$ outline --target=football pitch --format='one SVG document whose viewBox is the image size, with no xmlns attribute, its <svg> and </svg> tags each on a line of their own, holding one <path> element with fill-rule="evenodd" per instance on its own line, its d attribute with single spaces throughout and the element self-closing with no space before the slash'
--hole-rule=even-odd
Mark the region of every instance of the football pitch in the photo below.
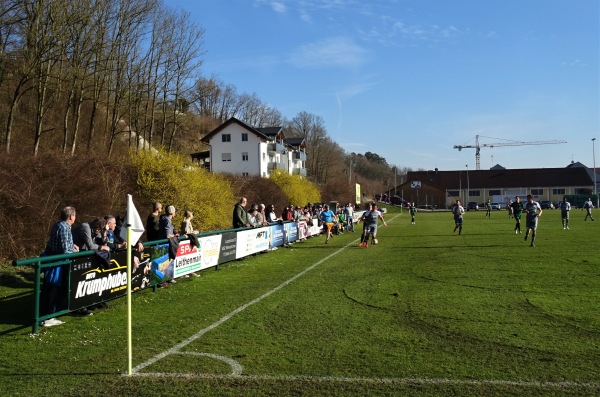
<svg viewBox="0 0 600 397">
<path fill-rule="evenodd" d="M 389 227 L 379 226 L 378 246 L 358 247 L 359 231 L 336 236 L 326 245 L 322 236 L 202 272 L 155 291 L 145 290 L 133 295 L 133 374 L 127 377 L 126 299 L 109 302 L 109 309 L 96 310 L 92 317 L 63 316 L 64 325 L 40 329 L 39 335 L 29 335 L 32 300 L 31 273 L 0 278 L 0 395 L 15 396 L 48 395 L 72 396 L 155 395 L 252 396 L 445 396 L 449 395 L 522 396 L 557 395 L 583 396 L 600 395 L 600 293 L 599 222 L 583 221 L 584 213 L 573 209 L 569 231 L 562 229 L 559 210 L 544 210 L 534 248 L 521 235 L 513 233 L 514 221 L 503 211 L 494 211 L 488 220 L 484 211 L 466 212 L 462 235 L 453 234 L 453 218 L 449 212 L 419 212 L 413 226 L 407 213 L 393 209 L 385 216 Z"/>
</svg>

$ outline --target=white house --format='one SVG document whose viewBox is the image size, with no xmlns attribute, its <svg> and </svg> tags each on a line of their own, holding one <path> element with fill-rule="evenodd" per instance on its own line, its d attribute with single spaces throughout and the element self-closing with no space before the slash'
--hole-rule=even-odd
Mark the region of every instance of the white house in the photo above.
<svg viewBox="0 0 600 397">
<path fill-rule="evenodd" d="M 209 161 L 211 171 L 217 173 L 233 173 L 245 175 L 258 175 L 268 178 L 274 169 L 281 169 L 291 174 L 306 175 L 305 163 L 306 159 L 305 143 L 304 138 L 297 138 L 285 139 L 282 127 L 254 128 L 233 117 L 202 138 L 202 142 L 209 144 L 210 148 Z"/>
</svg>

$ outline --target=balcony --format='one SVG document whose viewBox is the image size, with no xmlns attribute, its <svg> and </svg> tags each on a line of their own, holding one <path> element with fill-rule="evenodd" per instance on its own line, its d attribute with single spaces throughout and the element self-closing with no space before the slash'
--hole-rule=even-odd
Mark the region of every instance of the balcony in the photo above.
<svg viewBox="0 0 600 397">
<path fill-rule="evenodd" d="M 269 143 L 268 146 L 268 152 L 271 153 L 277 153 L 282 154 L 282 152 L 286 151 L 284 144 L 277 142 L 273 143 Z"/>
<path fill-rule="evenodd" d="M 307 157 L 306 152 L 299 152 L 297 151 L 293 153 L 293 160 L 298 161 L 306 161 Z"/>
</svg>

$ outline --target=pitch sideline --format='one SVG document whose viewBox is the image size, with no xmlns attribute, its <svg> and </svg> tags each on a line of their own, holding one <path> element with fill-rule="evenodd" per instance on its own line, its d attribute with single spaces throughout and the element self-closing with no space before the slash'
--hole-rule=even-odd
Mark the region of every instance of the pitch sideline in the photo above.
<svg viewBox="0 0 600 397">
<path fill-rule="evenodd" d="M 132 369 L 132 375 L 138 376 L 157 377 L 166 376 L 173 377 L 207 379 L 237 379 L 260 380 L 274 380 L 295 381 L 300 380 L 318 382 L 340 382 L 386 384 L 434 384 L 439 385 L 443 384 L 456 385 L 484 385 L 559 388 L 581 388 L 588 389 L 600 388 L 600 383 L 558 382 L 527 381 L 490 380 L 433 378 L 385 378 L 341 377 L 287 376 L 257 375 L 242 375 L 243 367 L 236 361 L 230 358 L 208 353 L 196 353 L 182 352 L 181 349 L 210 331 L 216 328 L 247 308 L 265 299 L 344 250 L 356 243 L 356 239 L 305 269 L 276 287 L 257 298 L 239 307 L 207 327 L 169 349 L 138 365 Z M 202 374 L 147 372 L 149 373 L 138 372 L 170 354 L 186 354 L 209 357 L 226 362 L 232 367 L 232 373 L 223 375 L 215 374 Z M 390 222 L 399 216 L 395 215 Z"/>
</svg>

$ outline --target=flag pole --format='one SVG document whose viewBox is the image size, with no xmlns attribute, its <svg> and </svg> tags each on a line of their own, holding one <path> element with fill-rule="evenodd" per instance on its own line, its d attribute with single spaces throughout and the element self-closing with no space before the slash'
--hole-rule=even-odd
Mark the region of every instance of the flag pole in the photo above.
<svg viewBox="0 0 600 397">
<path fill-rule="evenodd" d="M 128 355 L 128 375 L 131 376 L 132 374 L 132 317 L 131 286 L 131 281 L 132 275 L 131 270 L 132 256 L 131 233 L 131 225 L 127 225 L 127 276 L 127 325 Z"/>
</svg>

